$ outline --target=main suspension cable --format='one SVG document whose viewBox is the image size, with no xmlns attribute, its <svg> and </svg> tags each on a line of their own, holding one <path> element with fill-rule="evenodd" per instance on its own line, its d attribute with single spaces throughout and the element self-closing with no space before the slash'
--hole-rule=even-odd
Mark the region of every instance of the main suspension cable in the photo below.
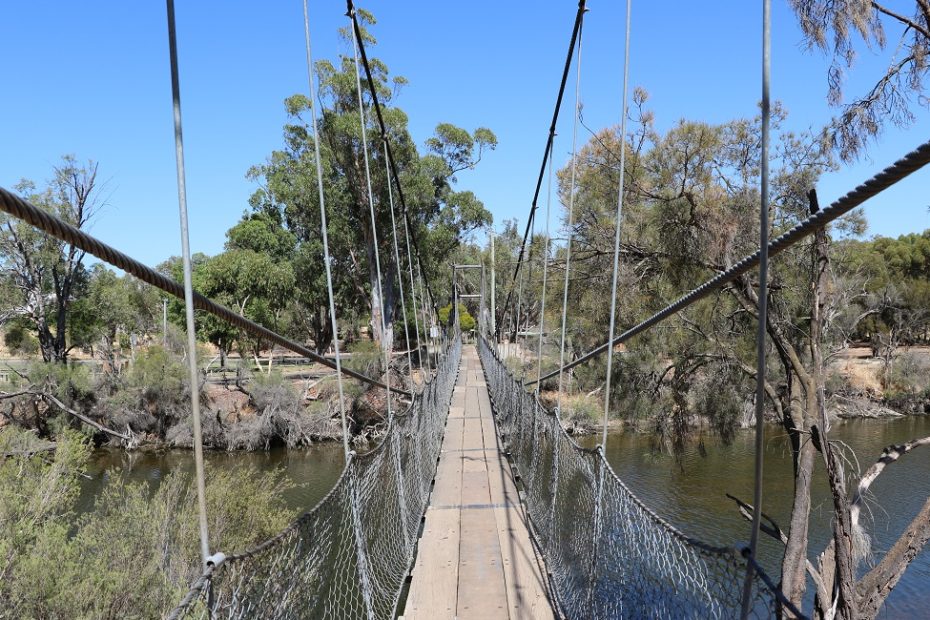
<svg viewBox="0 0 930 620">
<path fill-rule="evenodd" d="M 185 298 L 183 285 L 134 259 L 59 218 L 31 204 L 15 194 L 0 186 L 0 210 L 20 219 L 50 235 L 62 240 L 181 300 Z M 205 311 L 247 332 L 260 339 L 265 340 L 297 353 L 331 369 L 338 370 L 335 363 L 304 345 L 283 336 L 194 291 L 193 302 L 195 309 Z M 387 389 L 401 396 L 411 396 L 410 392 L 394 387 L 389 387 L 378 380 L 342 366 L 340 372 L 374 387 Z"/>
<path fill-rule="evenodd" d="M 193 440 L 202 562 L 206 565 L 210 557 L 206 501 L 205 478 L 199 392 L 199 371 L 197 359 L 196 334 L 194 315 L 194 296 L 192 284 L 192 265 L 189 238 L 189 229 L 184 158 L 179 76 L 174 1 L 167 0 L 167 14 L 173 113 L 181 244 L 184 282 L 183 289 L 184 294 L 190 383 L 190 396 L 192 412 Z"/>
<path fill-rule="evenodd" d="M 550 126 L 543 157 L 539 172 L 520 251 L 511 281 L 507 297 L 502 308 L 502 317 L 507 313 L 526 249 L 528 240 L 533 228 L 538 199 L 545 174 L 548 159 L 551 155 L 552 147 L 561 106 L 576 43 L 585 11 L 585 0 L 579 0 L 578 6 L 562 74 L 560 85 Z"/>
<path fill-rule="evenodd" d="M 808 217 L 774 239 L 767 245 L 769 258 L 777 256 L 804 238 L 854 209 L 873 197 L 930 163 L 930 141 L 924 143 L 852 190 L 827 207 Z M 759 265 L 761 250 L 744 257 L 730 268 L 726 269 L 653 315 L 610 340 L 599 345 L 572 362 L 544 376 L 539 380 L 544 381 L 555 376 L 561 371 L 569 370 L 602 354 L 608 349 L 608 344 L 615 346 L 624 342 L 658 324 L 698 301 L 705 298 Z"/>
<path fill-rule="evenodd" d="M 346 416 L 344 391 L 341 368 L 341 360 L 337 319 L 334 300 L 334 292 L 332 278 L 331 256 L 329 251 L 327 218 L 325 204 L 321 152 L 316 112 L 316 99 L 314 83 L 308 8 L 308 0 L 303 0 L 303 7 L 310 108 L 315 152 L 315 162 L 320 209 L 321 229 L 331 328 L 333 336 L 333 340 L 339 401 L 340 418 L 344 452 L 346 462 L 350 457 L 350 452 L 347 421 Z"/>
</svg>

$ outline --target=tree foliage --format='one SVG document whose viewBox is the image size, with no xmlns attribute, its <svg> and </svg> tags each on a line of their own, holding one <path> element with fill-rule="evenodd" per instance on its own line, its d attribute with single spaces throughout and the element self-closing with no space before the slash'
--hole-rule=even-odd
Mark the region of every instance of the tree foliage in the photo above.
<svg viewBox="0 0 930 620">
<path fill-rule="evenodd" d="M 71 349 L 80 343 L 69 337 L 70 319 L 69 310 L 85 285 L 84 252 L 76 247 L 39 231 L 29 224 L 5 214 L 0 214 L 0 291 L 6 292 L 0 304 L 0 315 L 20 316 L 36 335 L 44 361 L 65 362 Z M 33 182 L 23 179 L 15 188 L 26 200 L 79 229 L 87 225 L 101 206 L 97 184 L 97 165 L 93 161 L 81 165 L 74 156 L 64 156 L 45 187 L 39 191 Z"/>
<path fill-rule="evenodd" d="M 927 101 L 925 80 L 928 72 L 928 54 L 930 50 L 930 5 L 924 0 L 916 0 L 909 11 L 870 0 L 791 0 L 809 47 L 820 49 L 832 57 L 828 73 L 828 101 L 843 110 L 831 125 L 829 135 L 845 161 L 862 153 L 868 142 L 879 135 L 887 123 L 906 128 L 915 119 L 914 104 L 926 107 Z M 872 53 L 885 53 L 887 68 L 866 92 L 846 101 L 843 88 L 859 54 L 860 47 Z M 890 39 L 894 53 L 885 52 Z"/>
<path fill-rule="evenodd" d="M 309 102 L 305 95 L 290 96 L 285 103 L 290 120 L 284 130 L 284 149 L 274 151 L 265 163 L 251 168 L 249 176 L 261 184 L 251 201 L 253 210 L 277 221 L 296 238 L 299 275 L 295 316 L 303 316 L 307 329 L 317 342 L 327 346 L 332 336 L 328 331 L 319 202 L 316 179 L 317 157 L 323 169 L 330 249 L 338 308 L 368 307 L 373 337 L 388 347 L 399 305 L 398 269 L 407 270 L 403 223 L 396 186 L 389 197 L 387 164 L 366 80 L 361 80 L 375 213 L 374 229 L 371 220 L 354 61 L 351 56 L 340 56 L 337 62 L 323 60 L 315 65 L 319 80 L 321 152 L 317 153 L 313 144 Z M 496 136 L 484 127 L 471 132 L 443 122 L 426 144 L 426 152 L 420 155 L 408 131 L 406 114 L 392 103 L 406 79 L 391 76 L 384 62 L 371 58 L 372 72 L 408 211 L 413 237 L 422 253 L 427 277 L 437 281 L 445 261 L 467 233 L 490 222 L 491 216 L 472 192 L 455 190 L 458 173 L 475 167 L 485 152 L 496 147 Z M 402 264 L 396 266 L 392 249 L 392 224 L 390 208 L 393 197 Z M 376 248 L 380 256 L 384 299 L 377 297 Z M 364 27 L 375 23 L 372 15 L 360 11 Z M 375 39 L 363 28 L 366 47 L 374 47 Z M 388 333 L 381 335 L 382 314 Z"/>
</svg>

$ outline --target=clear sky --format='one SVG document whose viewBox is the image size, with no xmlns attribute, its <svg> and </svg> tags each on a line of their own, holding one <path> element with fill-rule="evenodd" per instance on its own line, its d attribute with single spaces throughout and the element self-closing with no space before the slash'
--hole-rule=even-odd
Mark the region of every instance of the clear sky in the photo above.
<svg viewBox="0 0 930 620">
<path fill-rule="evenodd" d="M 44 181 L 62 153 L 98 160 L 108 205 L 91 230 L 104 240 L 152 265 L 180 251 L 164 1 L 5 2 L 0 11 L 5 28 L 0 45 L 5 91 L 0 103 L 0 184 L 8 188 L 23 177 Z M 531 2 L 426 2 L 373 0 L 360 4 L 377 15 L 375 55 L 410 82 L 396 101 L 409 115 L 411 132 L 421 146 L 438 122 L 450 122 L 471 129 L 486 125 L 497 134 L 500 144 L 474 171 L 460 174 L 460 188 L 474 190 L 498 221 L 516 217 L 523 224 L 532 197 L 576 6 L 575 0 Z M 212 255 L 222 249 L 225 231 L 240 217 L 254 188 L 244 173 L 281 145 L 285 96 L 307 91 L 301 0 L 264 2 L 176 0 L 192 247 Z M 716 122 L 754 114 L 760 95 L 761 1 L 723 0 L 715 2 L 634 1 L 630 84 L 647 88 L 660 130 L 684 117 Z M 798 130 L 823 125 L 833 113 L 826 105 L 826 57 L 806 50 L 787 1 L 773 1 L 773 95 L 790 110 L 789 126 Z M 585 26 L 582 59 L 582 96 L 586 123 L 596 129 L 619 121 L 623 39 L 623 3 L 618 0 L 591 0 Z M 927 193 L 930 171 L 923 171 L 872 202 L 867 210 L 872 234 L 896 235 L 930 228 Z M 862 162 L 825 177 L 819 187 L 821 203 L 828 203 L 930 136 L 930 117 L 924 112 L 908 131 L 890 130 Z M 346 50 L 336 33 L 346 23 L 344 2 L 311 0 L 311 26 L 315 58 L 332 58 Z M 570 150 L 573 92 L 566 95 L 555 151 L 557 166 L 565 163 Z M 883 66 L 865 53 L 847 90 L 860 94 Z"/>
</svg>

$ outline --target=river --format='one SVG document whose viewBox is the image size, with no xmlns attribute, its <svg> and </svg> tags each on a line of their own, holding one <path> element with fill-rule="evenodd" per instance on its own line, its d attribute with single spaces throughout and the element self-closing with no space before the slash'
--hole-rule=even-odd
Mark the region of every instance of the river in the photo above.
<svg viewBox="0 0 930 620">
<path fill-rule="evenodd" d="M 690 444 L 678 459 L 661 450 L 646 436 L 627 433 L 610 435 L 606 455 L 618 474 L 648 506 L 690 535 L 715 543 L 737 544 L 748 539 L 749 526 L 726 495 L 727 492 L 751 502 L 753 481 L 753 434 L 740 433 L 729 446 L 710 436 Z M 865 525 L 872 536 L 876 562 L 930 495 L 930 449 L 924 448 L 907 455 L 887 469 L 874 484 L 869 508 L 863 512 Z M 295 516 L 313 505 L 330 489 L 342 469 L 342 445 L 334 441 L 304 450 L 277 449 L 258 453 L 207 453 L 207 469 L 246 464 L 265 469 L 281 468 L 294 486 L 284 498 Z M 79 503 L 79 511 L 92 511 L 95 498 L 113 476 L 156 484 L 168 471 L 193 469 L 191 451 L 129 454 L 117 451 L 99 451 L 91 463 Z M 930 435 L 930 418 L 914 417 L 885 420 L 855 420 L 836 423 L 830 437 L 848 445 L 865 470 L 887 445 Z M 763 508 L 785 529 L 787 525 L 793 488 L 790 454 L 786 439 L 780 427 L 767 427 Z M 882 618 L 927 618 L 930 598 L 930 551 L 925 550 L 911 565 L 884 606 Z M 815 475 L 810 547 L 812 556 L 823 549 L 830 536 L 831 501 L 821 468 Z M 759 554 L 763 565 L 776 576 L 780 557 L 779 545 L 763 536 Z"/>
</svg>

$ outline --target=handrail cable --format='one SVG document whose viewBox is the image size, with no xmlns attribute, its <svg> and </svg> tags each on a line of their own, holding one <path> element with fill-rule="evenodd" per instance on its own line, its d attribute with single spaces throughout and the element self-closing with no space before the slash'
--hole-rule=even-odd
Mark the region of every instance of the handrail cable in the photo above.
<svg viewBox="0 0 930 620">
<path fill-rule="evenodd" d="M 384 357 L 385 369 L 385 382 L 390 387 L 390 367 L 391 347 L 385 346 L 385 342 L 388 338 L 385 317 L 386 305 L 383 291 L 376 218 L 368 151 L 366 123 L 367 121 L 363 99 L 359 63 L 358 44 L 361 38 L 353 29 L 354 60 L 360 120 L 362 147 L 371 225 L 372 244 L 374 249 L 376 275 L 377 307 L 373 304 L 372 310 L 379 314 L 381 333 L 381 340 L 380 344 Z M 386 400 L 388 419 L 392 418 L 391 398 L 389 393 Z M 349 18 L 355 23 L 354 10 Z"/>
<path fill-rule="evenodd" d="M 333 291 L 331 260 L 328 241 L 328 228 L 325 204 L 321 153 L 316 111 L 316 99 L 314 83 L 308 8 L 308 0 L 303 0 L 303 6 L 309 97 L 315 154 L 315 162 L 320 209 L 321 229 L 331 328 L 333 336 L 333 340 L 339 401 L 340 418 L 344 452 L 346 462 L 350 457 L 350 452 L 345 405 L 344 389 L 342 379 L 338 327 Z"/>
<path fill-rule="evenodd" d="M 4 188 L 0 187 L 0 210 L 24 221 L 48 234 L 67 242 L 139 279 L 179 299 L 184 300 L 184 286 L 134 259 L 59 218 L 33 205 Z M 208 312 L 251 334 L 311 359 L 315 362 L 372 386 L 387 389 L 401 396 L 413 396 L 410 392 L 393 386 L 389 388 L 382 382 L 346 367 L 338 369 L 334 362 L 303 345 L 279 334 L 194 291 L 193 296 L 194 308 Z"/>
<path fill-rule="evenodd" d="M 808 217 L 777 237 L 768 244 L 768 257 L 777 256 L 804 238 L 864 203 L 871 198 L 930 163 L 930 141 L 924 143 L 838 199 L 827 207 Z M 539 380 L 544 381 L 555 376 L 561 371 L 569 370 L 605 352 L 610 344 L 614 346 L 621 344 L 713 293 L 759 265 L 761 251 L 757 251 L 742 258 L 735 264 L 713 277 L 656 313 L 607 342 L 602 343 L 572 362 L 544 376 Z M 527 382 L 531 385 L 536 382 Z"/>
<path fill-rule="evenodd" d="M 766 336 L 768 301 L 768 269 L 769 197 L 770 105 L 771 32 L 771 0 L 762 0 L 763 10 L 762 41 L 761 162 L 760 189 L 761 197 L 759 221 L 760 256 L 759 267 L 757 332 L 756 342 L 757 356 L 755 401 L 754 484 L 754 495 L 748 557 L 755 559 L 761 522 L 763 494 L 764 422 L 766 351 Z M 748 616 L 751 604 L 754 564 L 747 562 L 741 605 L 741 618 L 745 620 Z"/>
<path fill-rule="evenodd" d="M 356 15 L 354 4 L 352 0 L 347 0 L 347 15 L 351 21 L 358 52 L 361 57 L 361 62 L 366 74 L 373 105 L 385 147 L 385 155 L 390 165 L 391 172 L 397 187 L 398 197 L 404 217 L 410 226 L 413 243 L 418 262 L 423 276 L 426 280 L 425 285 L 435 311 L 438 312 L 434 295 L 430 286 L 418 241 L 415 235 L 415 229 L 409 222 L 409 213 L 395 160 L 387 134 L 386 124 L 384 120 L 373 76 L 368 59 L 363 39 Z M 392 182 L 389 177 L 388 183 Z"/>
<path fill-rule="evenodd" d="M 182 124 L 174 1 L 166 0 L 174 130 L 177 182 L 183 269 L 183 291 L 184 295 L 188 353 L 195 471 L 198 505 L 199 528 L 202 560 L 206 567 L 210 556 L 206 500 L 205 477 L 199 392 L 199 371 L 197 363 L 196 335 L 192 279 L 192 268 L 189 238 L 189 226 L 186 193 L 186 180 L 184 160 Z"/>
<path fill-rule="evenodd" d="M 577 140 L 581 106 L 580 92 L 581 80 L 582 58 L 583 24 L 579 30 L 576 66 L 575 103 L 573 115 L 571 169 L 569 193 L 567 233 L 562 305 L 561 330 L 557 402 L 556 409 L 561 412 L 563 385 L 563 374 L 561 369 L 564 365 L 568 308 L 569 281 L 572 241 L 574 226 L 574 206 L 576 191 L 577 155 Z"/>
<path fill-rule="evenodd" d="M 585 0 L 579 0 L 578 6 L 562 74 L 558 93 L 541 164 L 520 251 L 506 300 L 502 308 L 502 317 L 507 313 L 525 252 L 529 236 L 533 227 L 538 199 L 545 174 L 547 162 L 551 154 L 559 114 L 578 34 L 586 11 Z"/>
<path fill-rule="evenodd" d="M 624 194 L 624 185 L 626 142 L 626 131 L 628 100 L 628 85 L 631 27 L 631 10 L 632 0 L 626 0 L 626 6 L 623 81 L 621 109 L 620 140 L 620 161 L 617 204 L 615 219 L 615 231 L 609 329 L 608 341 L 613 341 L 615 332 L 616 321 L 617 289 L 620 261 L 620 248 Z M 612 375 L 613 347 L 609 347 L 607 358 L 604 397 L 603 425 L 601 447 L 602 451 L 606 453 Z"/>
</svg>

